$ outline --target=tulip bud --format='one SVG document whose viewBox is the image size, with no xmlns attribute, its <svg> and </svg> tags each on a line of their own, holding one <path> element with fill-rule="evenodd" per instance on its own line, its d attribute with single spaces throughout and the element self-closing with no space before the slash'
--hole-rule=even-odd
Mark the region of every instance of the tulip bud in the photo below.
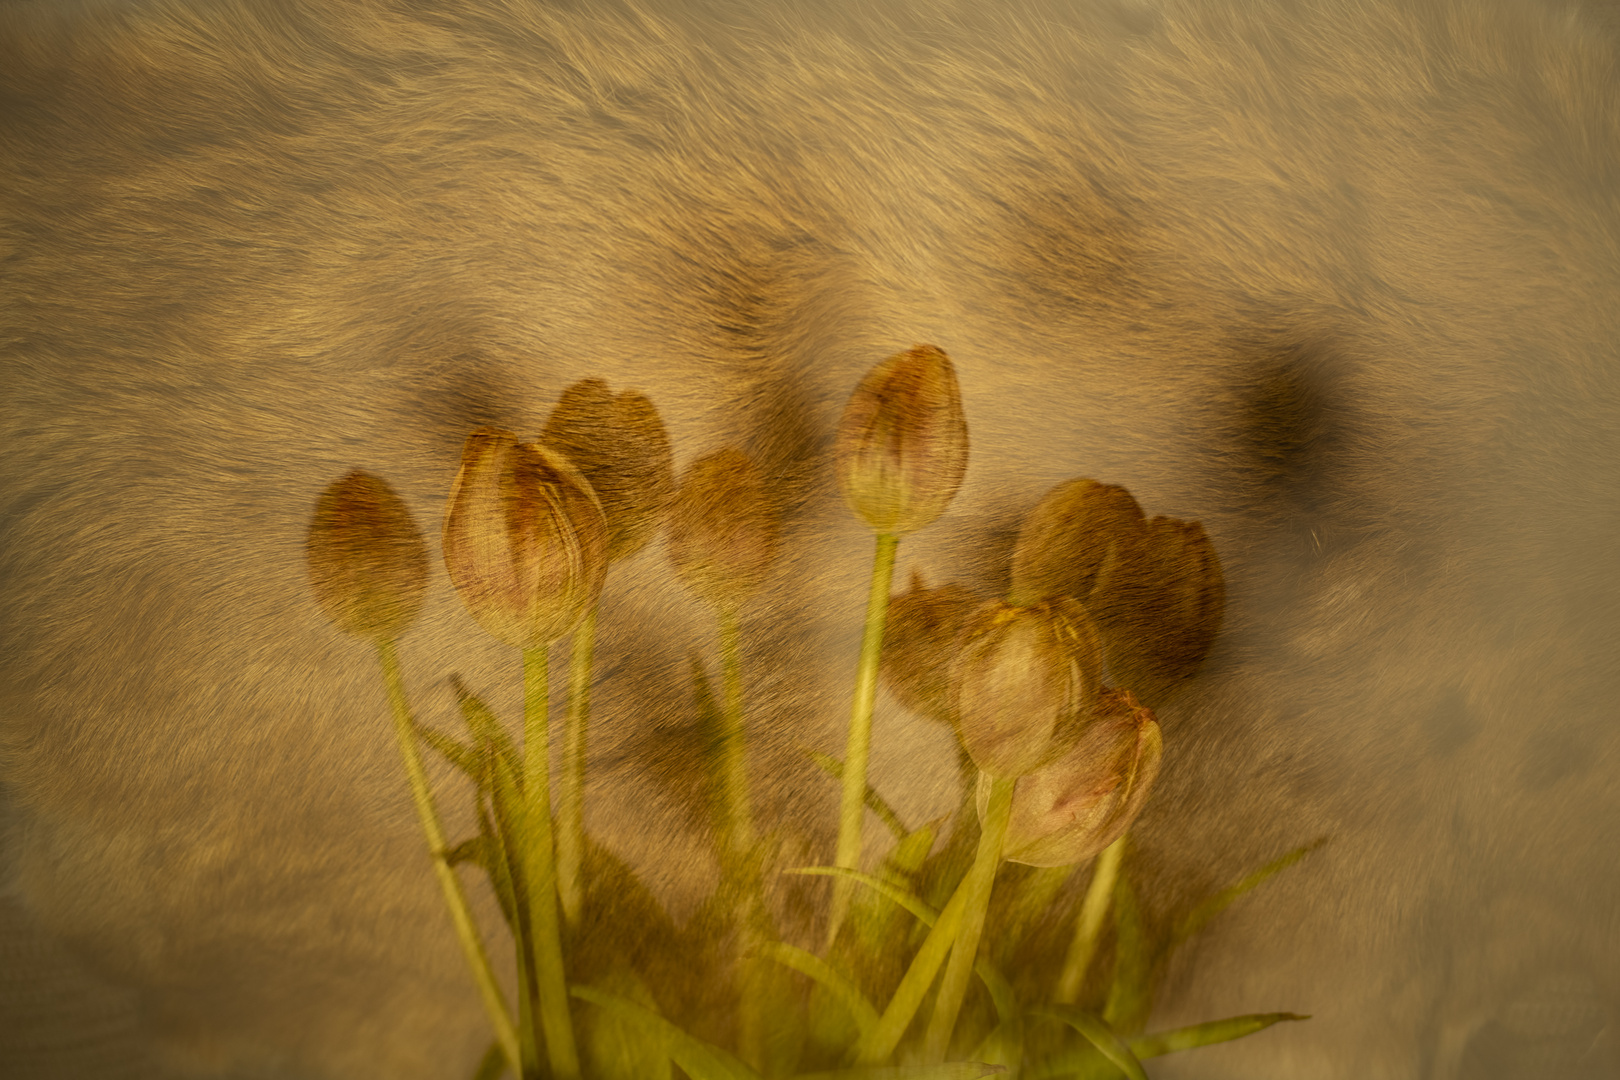
<svg viewBox="0 0 1620 1080">
<path fill-rule="evenodd" d="M 510 432 L 484 427 L 471 434 L 464 447 L 461 466 L 451 490 L 443 535 L 444 559 L 453 584 L 472 615 L 489 633 L 511 646 L 525 650 L 545 647 L 571 630 L 599 595 L 606 568 L 607 531 L 600 506 L 587 481 L 560 455 L 539 444 L 520 444 Z"/>
<path fill-rule="evenodd" d="M 318 501 L 307 539 L 306 549 L 313 591 L 323 612 L 344 632 L 384 641 L 396 638 L 418 617 L 426 585 L 428 558 L 425 544 L 406 505 L 382 479 L 357 470 L 328 486 Z"/>
<path fill-rule="evenodd" d="M 1224 579 L 1214 548 L 1200 524 L 1157 516 L 1148 526 L 1144 544 L 1103 574 L 1097 591 L 1109 597 L 1099 611 L 1108 662 L 1114 681 L 1147 696 L 1192 673 L 1210 649 L 1220 627 L 1224 605 Z"/>
<path fill-rule="evenodd" d="M 891 693 L 908 710 L 945 723 L 953 723 L 949 673 L 959 634 L 973 612 L 983 603 L 982 598 L 962 586 L 949 584 L 933 589 L 926 588 L 920 575 L 914 574 L 909 592 L 890 599 L 881 649 L 880 673 Z"/>
<path fill-rule="evenodd" d="M 1147 528 L 1141 508 L 1125 488 L 1081 478 L 1056 485 L 1023 520 L 1013 555 L 1010 595 L 1018 601 L 1032 603 L 1054 597 L 1068 597 L 1081 601 L 1099 622 L 1106 621 L 1101 602 L 1108 598 L 1097 595 L 1100 574 L 1109 559 L 1131 561 L 1146 538 Z"/>
<path fill-rule="evenodd" d="M 1153 715 L 1127 691 L 1107 691 L 1069 752 L 1016 781 L 1003 858 L 1038 867 L 1068 866 L 1094 856 L 1123 835 L 1141 812 L 1159 771 L 1162 757 L 1162 736 Z M 981 822 L 987 811 L 990 779 L 981 774 L 976 794 Z"/>
<path fill-rule="evenodd" d="M 762 583 L 776 555 L 780 526 L 758 474 L 749 458 L 740 451 L 729 447 L 691 463 L 670 508 L 666 535 L 671 558 L 682 581 L 702 598 L 720 610 L 733 610 Z"/>
<path fill-rule="evenodd" d="M 549 418 L 541 438 L 542 444 L 561 453 L 586 479 L 599 499 L 608 528 L 608 559 L 610 563 L 634 555 L 651 539 L 674 491 L 671 447 L 657 411 L 645 396 L 627 391 L 614 396 L 601 379 L 589 379 L 574 383 L 564 391 Z"/>
<path fill-rule="evenodd" d="M 839 427 L 835 450 L 839 483 L 851 507 L 876 533 L 903 536 L 929 525 L 943 512 L 962 482 L 967 465 L 968 437 L 955 370 L 944 351 L 920 344 L 873 367 L 852 394 Z"/>
<path fill-rule="evenodd" d="M 1081 604 L 1064 599 L 1019 608 L 994 600 L 970 615 L 960 638 L 952 671 L 952 687 L 959 738 L 976 765 L 994 777 L 1016 777 L 1029 773 L 1069 748 L 1101 690 L 1101 649 L 1093 623 Z"/>
</svg>

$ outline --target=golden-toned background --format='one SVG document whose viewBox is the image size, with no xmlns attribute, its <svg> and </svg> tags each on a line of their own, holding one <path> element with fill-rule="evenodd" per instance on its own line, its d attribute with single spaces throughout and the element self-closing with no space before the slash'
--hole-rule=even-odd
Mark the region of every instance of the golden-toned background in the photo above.
<svg viewBox="0 0 1620 1080">
<path fill-rule="evenodd" d="M 0 7 L 0 1068 L 6 1077 L 464 1078 L 489 1038 L 418 837 L 373 656 L 322 619 L 307 584 L 302 540 L 320 490 L 353 467 L 388 477 L 429 533 L 432 554 L 463 437 L 488 422 L 534 437 L 563 387 L 592 374 L 651 396 L 668 424 L 678 466 L 730 443 L 755 455 L 786 515 L 783 556 L 744 618 L 756 802 L 808 860 L 830 853 L 838 793 L 798 748 L 840 751 L 871 541 L 837 496 L 829 450 L 843 401 L 868 366 L 917 342 L 943 347 L 958 365 L 972 445 L 966 484 L 942 521 L 903 544 L 899 572 L 1000 592 L 1017 521 L 1052 484 L 1080 474 L 1129 487 L 1148 513 L 1202 520 L 1227 570 L 1226 628 L 1200 673 L 1163 707 L 1165 769 L 1135 837 L 1160 912 L 1325 833 L 1331 843 L 1235 908 L 1172 971 L 1159 1022 L 1288 1009 L 1315 1018 L 1152 1067 L 1155 1077 L 1490 1080 L 1620 1076 L 1620 665 L 1620 77 L 1613 10 L 1597 3 L 1034 0 L 793 3 L 24 1 Z M 586 821 L 681 913 L 712 883 L 687 651 L 714 646 L 704 611 L 674 581 L 659 540 L 608 579 Z M 451 672 L 514 715 L 518 657 L 478 631 L 436 562 L 423 619 L 401 644 L 407 679 L 424 720 L 451 721 Z M 955 766 L 949 738 L 883 695 L 872 777 L 913 824 L 951 809 Z"/>
</svg>

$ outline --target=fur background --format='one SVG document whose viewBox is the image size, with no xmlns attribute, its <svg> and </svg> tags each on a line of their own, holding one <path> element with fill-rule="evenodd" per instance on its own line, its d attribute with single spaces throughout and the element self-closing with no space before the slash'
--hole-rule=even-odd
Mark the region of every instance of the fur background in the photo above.
<svg viewBox="0 0 1620 1080">
<path fill-rule="evenodd" d="M 1227 569 L 1227 625 L 1200 674 L 1164 707 L 1165 773 L 1135 836 L 1161 911 L 1323 834 L 1331 843 L 1231 911 L 1173 968 L 1155 1025 L 1282 1009 L 1315 1018 L 1150 1068 L 1157 1078 L 1612 1078 L 1620 1075 L 1620 558 L 1620 78 L 1612 8 L 1464 0 L 1050 0 L 707 3 L 351 0 L 25 0 L 0 7 L 0 869 L 0 1072 L 12 1077 L 465 1078 L 489 1038 L 422 851 L 372 654 L 323 620 L 307 587 L 302 537 L 321 488 L 353 467 L 384 475 L 411 505 L 433 548 L 464 434 L 487 422 L 535 436 L 562 387 L 592 374 L 647 393 L 661 409 L 681 465 L 729 443 L 760 460 L 788 517 L 784 559 L 745 619 L 756 797 L 808 857 L 830 853 L 837 792 L 799 757 L 801 743 L 840 753 L 871 544 L 838 496 L 828 452 L 844 399 L 868 366 L 918 341 L 942 346 L 958 364 L 973 445 L 966 485 L 942 522 L 901 545 L 900 571 L 1001 591 L 1016 522 L 1052 484 L 1080 474 L 1129 487 L 1148 512 L 1202 520 Z M 711 887 L 686 655 L 713 642 L 704 611 L 674 583 L 660 541 L 608 579 L 587 823 L 681 912 Z M 518 657 L 479 632 L 436 565 L 426 612 L 401 649 L 418 714 L 449 725 L 453 671 L 514 715 Z M 951 741 L 881 696 L 873 777 L 914 824 L 953 807 Z"/>
</svg>

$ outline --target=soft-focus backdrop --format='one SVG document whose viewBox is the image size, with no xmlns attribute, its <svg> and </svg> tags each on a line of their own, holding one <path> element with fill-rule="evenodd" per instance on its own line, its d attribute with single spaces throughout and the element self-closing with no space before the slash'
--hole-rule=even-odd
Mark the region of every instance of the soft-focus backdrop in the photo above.
<svg viewBox="0 0 1620 1080">
<path fill-rule="evenodd" d="M 1017 520 L 1056 482 L 1082 475 L 1129 487 L 1148 513 L 1202 520 L 1227 570 L 1227 626 L 1200 673 L 1163 705 L 1165 769 L 1139 828 L 1136 863 L 1161 914 L 1318 835 L 1329 844 L 1234 909 L 1172 968 L 1155 1026 L 1286 1009 L 1315 1018 L 1150 1068 L 1157 1078 L 1580 1080 L 1620 1077 L 1620 351 L 1620 77 L 1613 7 L 1559 3 L 1053 0 L 697 3 L 351 0 L 21 0 L 0 10 L 0 1075 L 33 1078 L 466 1078 L 489 1038 L 418 835 L 373 655 L 323 620 L 308 588 L 302 541 L 320 489 L 354 467 L 389 478 L 428 535 L 435 570 L 423 618 L 401 645 L 407 681 L 424 720 L 453 723 L 452 672 L 514 716 L 519 660 L 472 621 L 441 570 L 437 532 L 465 433 L 488 422 L 534 437 L 563 387 L 588 375 L 646 393 L 664 413 L 679 467 L 729 443 L 753 453 L 786 515 L 783 559 L 743 617 L 756 800 L 801 862 L 829 859 L 838 793 L 799 748 L 841 753 L 871 538 L 840 501 L 828 452 L 845 397 L 870 364 L 918 342 L 940 346 L 958 364 L 972 444 L 966 484 L 942 521 L 902 544 L 899 574 L 1001 592 Z M 682 915 L 713 885 L 688 653 L 715 648 L 704 609 L 676 585 L 660 540 L 611 575 L 604 601 L 587 823 Z M 949 735 L 880 696 L 873 778 L 913 825 L 951 810 L 955 764 Z M 438 772 L 450 817 L 467 823 L 460 784 Z"/>
</svg>

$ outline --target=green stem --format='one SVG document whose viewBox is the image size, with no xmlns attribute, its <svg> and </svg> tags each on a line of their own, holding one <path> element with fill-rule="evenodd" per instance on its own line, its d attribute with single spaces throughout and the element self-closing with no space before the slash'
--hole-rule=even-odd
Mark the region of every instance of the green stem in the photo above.
<svg viewBox="0 0 1620 1080">
<path fill-rule="evenodd" d="M 739 904 L 739 918 L 746 921 L 738 928 L 742 955 L 736 962 L 735 975 L 738 994 L 737 1031 L 737 1055 L 755 1071 L 765 1070 L 766 1021 L 763 996 L 764 962 L 755 956 L 763 949 L 766 939 L 753 924 L 753 904 L 745 900 Z"/>
<path fill-rule="evenodd" d="M 1009 820 L 1016 778 L 992 778 L 987 810 L 974 863 L 960 888 L 966 890 L 961 923 L 924 1040 L 924 1063 L 932 1064 L 944 1061 L 974 966 L 997 870 L 999 866 Z"/>
<path fill-rule="evenodd" d="M 901 981 L 879 1021 L 856 1045 L 852 1060 L 855 1066 L 878 1066 L 886 1062 L 904 1034 L 945 959 L 957 933 L 966 896 L 965 878 L 943 909 Z"/>
<path fill-rule="evenodd" d="M 529 890 L 540 1020 L 553 1080 L 577 1080 L 580 1068 L 572 1027 L 561 949 L 553 831 L 550 801 L 547 648 L 524 649 L 524 783 L 525 801 L 523 851 Z"/>
<path fill-rule="evenodd" d="M 880 533 L 876 538 L 876 549 L 844 762 L 839 828 L 835 866 L 859 870 L 873 709 L 875 703 L 881 647 L 899 537 Z M 836 879 L 827 937 L 828 949 L 835 940 L 852 895 L 853 881 Z"/>
<path fill-rule="evenodd" d="M 1049 909 L 1059 893 L 1076 871 L 1076 867 L 1071 865 L 1037 869 L 1025 879 L 1006 919 L 1006 928 L 998 947 L 1007 955 L 1020 946 L 1030 926 Z"/>
<path fill-rule="evenodd" d="M 746 759 L 746 742 L 743 712 L 743 693 L 740 659 L 740 630 L 736 608 L 720 610 L 719 616 L 723 693 L 721 745 L 721 782 L 725 821 L 730 825 L 730 855 L 740 866 L 751 848 L 754 840 Z"/>
<path fill-rule="evenodd" d="M 578 923 L 583 903 L 584 797 L 592 667 L 598 608 L 592 605 L 573 635 L 570 674 L 569 712 L 566 722 L 558 815 L 557 858 L 558 889 L 564 916 L 570 926 Z"/>
<path fill-rule="evenodd" d="M 496 981 L 458 877 L 446 858 L 447 847 L 416 742 L 396 652 L 392 641 L 379 641 L 379 653 L 395 722 L 396 732 L 420 822 L 426 837 L 435 869 L 461 945 L 498 1041 L 515 1075 L 522 1075 L 519 1041 L 504 997 Z"/>
<path fill-rule="evenodd" d="M 1077 1001 L 1088 969 L 1096 950 L 1101 930 L 1114 890 L 1127 838 L 1123 834 L 1096 857 L 1092 877 L 1077 920 L 1074 936 L 1069 946 L 1054 997 L 1057 1004 L 1072 1004 Z"/>
<path fill-rule="evenodd" d="M 536 996 L 531 962 L 523 962 L 520 972 L 520 1008 L 519 1012 L 520 1034 L 520 1052 L 525 1063 L 523 1069 L 514 1073 L 514 1080 L 529 1080 L 540 1075 L 539 1059 L 534 1016 L 534 1001 Z M 528 948 L 528 942 L 526 938 L 519 941 L 519 948 Z"/>
<path fill-rule="evenodd" d="M 747 768 L 739 619 L 735 606 L 719 611 L 722 682 L 720 787 L 722 794 L 722 816 L 729 830 L 722 840 L 727 875 L 736 891 L 735 915 L 745 957 L 759 948 L 758 911 L 760 887 L 756 863 L 750 858 L 754 835 Z M 755 1069 L 763 1068 L 765 1021 L 760 983 L 762 963 L 752 958 L 738 959 L 735 972 L 738 1001 L 738 1055 Z"/>
</svg>

